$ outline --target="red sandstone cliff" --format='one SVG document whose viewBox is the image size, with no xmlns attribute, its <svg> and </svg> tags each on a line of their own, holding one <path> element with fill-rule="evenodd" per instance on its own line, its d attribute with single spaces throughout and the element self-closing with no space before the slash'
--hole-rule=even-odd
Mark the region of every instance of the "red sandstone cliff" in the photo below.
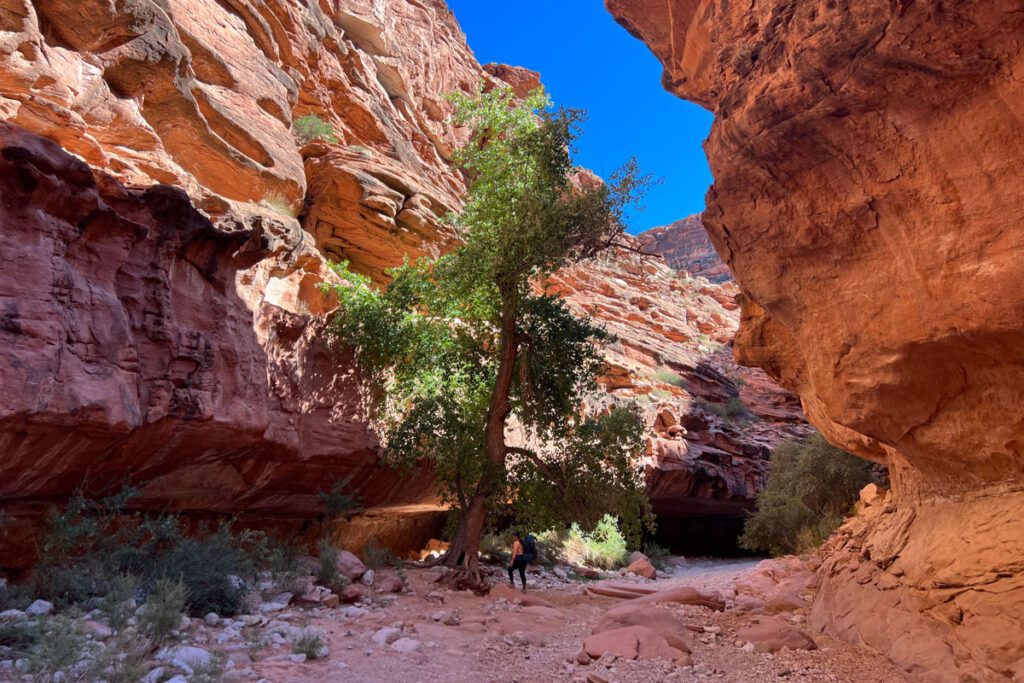
<svg viewBox="0 0 1024 683">
<path fill-rule="evenodd" d="M 742 367 L 732 360 L 731 343 L 740 319 L 734 284 L 716 285 L 670 269 L 661 259 L 641 256 L 626 250 L 616 250 L 563 271 L 553 278 L 551 290 L 565 297 L 575 314 L 592 317 L 617 337 L 606 353 L 608 368 L 601 382 L 605 394 L 592 399 L 590 408 L 597 411 L 615 402 L 640 405 L 651 431 L 645 460 L 649 494 L 660 521 L 684 515 L 718 515 L 739 518 L 752 508 L 754 497 L 763 485 L 771 448 L 782 440 L 805 434 L 808 429 L 797 397 L 780 388 L 760 370 Z"/>
<path fill-rule="evenodd" d="M 732 279 L 729 269 L 717 254 L 705 229 L 700 214 L 695 214 L 674 222 L 668 225 L 654 228 L 637 235 L 646 251 L 662 255 L 669 266 L 677 270 L 684 270 L 695 276 L 702 276 L 714 283 L 722 283 Z"/>
<path fill-rule="evenodd" d="M 422 481 L 404 481 L 379 468 L 352 370 L 317 341 L 317 317 L 329 305 L 315 287 L 326 278 L 325 259 L 349 259 L 356 269 L 376 276 L 408 255 L 437 252 L 450 238 L 438 218 L 458 205 L 463 182 L 445 161 L 460 135 L 446 126 L 444 92 L 473 87 L 484 77 L 449 9 L 439 0 L 347 0 L 343 2 L 173 0 L 112 5 L 101 1 L 2 0 L 0 9 L 0 149 L 2 256 L 0 275 L 0 449 L 0 501 L 58 500 L 77 486 L 116 485 L 124 476 L 142 484 L 139 504 L 192 510 L 316 516 L 319 490 L 352 473 L 367 503 L 419 502 L 432 494 Z M 335 141 L 299 141 L 291 130 L 296 118 L 316 114 L 333 127 Z M 513 70 L 500 74 L 513 80 L 530 76 Z"/>
<path fill-rule="evenodd" d="M 1024 104 L 1023 14 L 1018 2 L 847 2 L 684 0 L 606 0 L 607 7 L 628 30 L 646 42 L 665 65 L 664 84 L 672 91 L 713 110 L 716 118 L 706 149 L 715 179 L 703 220 L 744 294 L 743 318 L 735 346 L 738 359 L 763 368 L 800 394 L 811 420 L 836 444 L 889 466 L 894 490 L 838 536 L 825 563 L 815 614 L 816 624 L 877 648 L 926 681 L 993 680 L 1024 676 L 1024 446 L 1024 260 L 1024 221 L 1019 142 L 1024 136 L 1024 123 L 1014 112 Z"/>
</svg>

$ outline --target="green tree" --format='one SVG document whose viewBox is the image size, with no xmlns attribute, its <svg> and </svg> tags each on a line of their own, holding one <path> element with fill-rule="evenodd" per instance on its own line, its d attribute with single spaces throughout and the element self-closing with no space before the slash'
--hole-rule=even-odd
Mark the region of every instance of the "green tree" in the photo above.
<svg viewBox="0 0 1024 683">
<path fill-rule="evenodd" d="M 807 437 L 784 442 L 773 451 L 766 485 L 758 495 L 756 511 L 746 519 L 740 545 L 752 551 L 767 551 L 774 555 L 802 552 L 821 544 L 840 524 L 857 499 L 860 489 L 872 481 L 871 463 L 830 445 L 819 433 Z"/>
<path fill-rule="evenodd" d="M 478 583 L 477 554 L 487 515 L 499 501 L 548 521 L 597 523 L 600 508 L 620 515 L 634 531 L 651 519 L 634 459 L 643 445 L 638 416 L 619 410 L 600 416 L 581 416 L 580 405 L 602 364 L 600 345 L 610 337 L 590 321 L 575 318 L 560 299 L 542 293 L 546 277 L 559 268 L 618 244 L 623 231 L 622 210 L 639 198 L 645 184 L 632 161 L 607 184 L 580 181 L 570 156 L 582 114 L 576 110 L 553 109 L 542 90 L 519 102 L 508 88 L 454 97 L 454 123 L 471 127 L 470 140 L 454 156 L 467 178 L 467 200 L 462 212 L 449 218 L 463 240 L 462 246 L 434 261 L 409 262 L 390 272 L 392 280 L 382 292 L 341 263 L 335 269 L 345 283 L 332 288 L 341 303 L 328 328 L 332 338 L 354 350 L 356 360 L 374 393 L 375 416 L 386 446 L 385 457 L 408 466 L 428 459 L 440 483 L 442 495 L 460 514 L 446 563 L 466 570 L 461 576 L 470 584 Z M 506 430 L 512 418 L 527 447 L 510 446 Z"/>
</svg>

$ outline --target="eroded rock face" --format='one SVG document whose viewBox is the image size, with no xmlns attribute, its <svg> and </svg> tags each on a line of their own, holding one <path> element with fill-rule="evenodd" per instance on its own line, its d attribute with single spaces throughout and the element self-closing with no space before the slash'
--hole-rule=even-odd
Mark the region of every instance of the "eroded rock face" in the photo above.
<svg viewBox="0 0 1024 683">
<path fill-rule="evenodd" d="M 738 366 L 732 359 L 730 346 L 739 318 L 735 284 L 717 285 L 668 267 L 663 260 L 621 249 L 562 271 L 553 279 L 550 291 L 563 295 L 576 315 L 590 316 L 618 338 L 606 351 L 607 369 L 600 381 L 605 393 L 592 398 L 587 407 L 598 412 L 616 404 L 639 405 L 651 430 L 646 459 L 648 492 L 660 520 L 689 515 L 710 515 L 740 518 L 752 507 L 755 496 L 764 483 L 771 448 L 782 440 L 808 433 L 797 398 L 774 383 L 760 370 Z"/>
<path fill-rule="evenodd" d="M 638 238 L 647 250 L 663 255 L 668 265 L 676 270 L 684 270 L 695 276 L 702 276 L 714 283 L 722 283 L 733 279 L 729 269 L 716 252 L 703 225 L 700 214 L 695 214 L 661 227 L 656 227 L 639 234 Z"/>
<path fill-rule="evenodd" d="M 1024 670 L 1024 582 L 1020 543 L 1024 535 L 1018 500 L 1024 481 L 1024 312 L 1022 308 L 1024 227 L 1019 218 L 1024 194 L 1017 148 L 1024 124 L 1013 112 L 1024 104 L 1022 34 L 1024 19 L 1017 2 L 821 2 L 693 0 L 606 0 L 606 5 L 625 27 L 646 42 L 665 65 L 665 87 L 714 111 L 717 117 L 706 147 L 715 180 L 703 220 L 717 249 L 735 274 L 746 300 L 735 352 L 739 360 L 759 365 L 801 395 L 809 417 L 836 445 L 888 465 L 895 489 L 882 512 L 864 521 L 844 552 L 827 565 L 818 624 L 875 646 L 927 680 L 995 680 Z"/>
<path fill-rule="evenodd" d="M 60 500 L 84 482 L 89 489 L 116 486 L 125 477 L 142 486 L 138 506 L 314 519 L 324 510 L 317 493 L 351 473 L 365 505 L 423 504 L 433 497 L 429 477 L 403 481 L 376 467 L 376 445 L 351 364 L 318 343 L 318 317 L 332 306 L 316 287 L 330 277 L 326 259 L 350 259 L 353 269 L 383 280 L 382 270 L 410 256 L 439 253 L 454 237 L 439 218 L 458 206 L 464 183 L 447 159 L 464 132 L 447 125 L 446 92 L 472 89 L 483 79 L 521 84 L 523 73 L 510 68 L 493 77 L 476 63 L 454 18 L 441 0 L 347 0 L 343 2 L 179 0 L 118 3 L 56 0 L 0 0 L 0 93 L 2 168 L 0 307 L 0 370 L 5 391 L 0 404 L 0 501 Z M 329 129 L 317 139 L 293 129 L 295 121 L 314 115 Z"/>
</svg>

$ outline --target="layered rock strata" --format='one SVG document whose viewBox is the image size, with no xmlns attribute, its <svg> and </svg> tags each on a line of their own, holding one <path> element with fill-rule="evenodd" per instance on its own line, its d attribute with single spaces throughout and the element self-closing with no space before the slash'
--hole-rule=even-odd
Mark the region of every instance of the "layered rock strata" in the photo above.
<svg viewBox="0 0 1024 683">
<path fill-rule="evenodd" d="M 732 360 L 731 345 L 739 319 L 735 285 L 716 285 L 668 267 L 662 259 L 622 249 L 562 271 L 553 280 L 550 290 L 564 296 L 575 314 L 590 317 L 617 337 L 606 351 L 607 369 L 600 381 L 604 392 L 589 401 L 590 410 L 603 410 L 615 404 L 638 405 L 650 430 L 645 461 L 649 494 L 660 521 L 691 515 L 740 518 L 752 508 L 754 499 L 764 482 L 771 449 L 782 440 L 808 433 L 797 397 L 779 387 L 760 370 L 739 366 Z"/>
<path fill-rule="evenodd" d="M 732 279 L 729 269 L 716 252 L 704 227 L 700 214 L 695 214 L 664 226 L 656 227 L 639 234 L 638 238 L 647 250 L 662 255 L 669 266 L 678 270 L 684 270 L 695 276 L 702 276 L 714 283 L 722 283 Z"/>
<path fill-rule="evenodd" d="M 664 84 L 672 91 L 714 111 L 716 119 L 705 147 L 715 179 L 703 219 L 716 248 L 735 275 L 744 296 L 743 318 L 735 346 L 739 360 L 760 366 L 800 394 L 810 419 L 837 445 L 889 466 L 894 490 L 826 562 L 816 624 L 877 648 L 926 680 L 997 680 L 1024 675 L 1024 526 L 1018 513 L 1024 484 L 1024 281 L 1021 166 L 1018 151 L 1024 124 L 1013 112 L 1024 104 L 1022 35 L 1024 17 L 1017 2 L 826 2 L 691 0 L 607 0 L 605 4 L 627 29 L 647 43 L 665 66 Z"/>
</svg>

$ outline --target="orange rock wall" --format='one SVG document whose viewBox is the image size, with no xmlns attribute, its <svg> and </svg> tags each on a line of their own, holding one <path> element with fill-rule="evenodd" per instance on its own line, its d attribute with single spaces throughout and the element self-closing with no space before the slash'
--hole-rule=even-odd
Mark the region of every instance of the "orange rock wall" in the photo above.
<svg viewBox="0 0 1024 683">
<path fill-rule="evenodd" d="M 826 563 L 818 624 L 877 647 L 926 680 L 997 680 L 1024 673 L 1021 546 L 1024 528 L 1016 501 L 1024 487 L 1024 272 L 1020 148 L 1024 123 L 1014 112 L 1024 106 L 1023 15 L 1017 2 L 922 2 L 757 0 L 746 4 L 720 0 L 605 0 L 609 11 L 663 61 L 665 87 L 714 111 L 716 118 L 706 149 L 715 179 L 703 219 L 717 250 L 733 271 L 745 297 L 736 358 L 760 366 L 800 394 L 809 417 L 835 444 L 890 466 L 892 497 Z"/>
<path fill-rule="evenodd" d="M 495 78 L 479 67 L 450 11 L 441 0 L 347 0 L 340 2 L 293 0 L 142 0 L 114 5 L 96 0 L 0 0 L 0 95 L 2 168 L 0 303 L 0 449 L 0 502 L 59 500 L 78 486 L 103 490 L 127 478 L 142 485 L 138 505 L 210 512 L 295 516 L 315 520 L 323 508 L 317 492 L 351 474 L 367 505 L 416 503 L 431 499 L 429 479 L 403 480 L 376 466 L 376 451 L 353 368 L 318 342 L 318 316 L 331 307 L 316 285 L 330 278 L 326 259 L 349 259 L 355 269 L 377 277 L 408 255 L 436 253 L 453 239 L 438 218 L 458 205 L 463 182 L 446 160 L 463 132 L 446 126 L 445 93 Z M 305 141 L 292 134 L 293 122 L 316 114 L 333 128 L 333 139 Z M 521 78 L 525 73 L 506 68 L 500 77 Z"/>
</svg>

